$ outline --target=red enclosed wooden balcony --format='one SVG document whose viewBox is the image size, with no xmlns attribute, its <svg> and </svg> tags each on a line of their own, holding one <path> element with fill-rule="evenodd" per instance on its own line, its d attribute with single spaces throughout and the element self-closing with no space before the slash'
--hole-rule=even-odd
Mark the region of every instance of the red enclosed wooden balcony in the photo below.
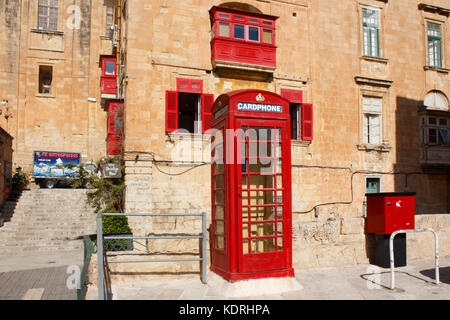
<svg viewBox="0 0 450 320">
<path fill-rule="evenodd" d="M 226 67 L 267 72 L 273 72 L 276 67 L 275 22 L 278 17 L 262 14 L 215 6 L 211 8 L 210 13 L 212 24 L 212 37 L 211 42 L 212 64 L 214 68 Z"/>
<path fill-rule="evenodd" d="M 117 91 L 117 86 L 116 63 L 116 56 L 100 56 L 100 66 L 102 70 L 101 75 L 101 91 L 102 97 L 112 98 L 116 97 Z"/>
</svg>

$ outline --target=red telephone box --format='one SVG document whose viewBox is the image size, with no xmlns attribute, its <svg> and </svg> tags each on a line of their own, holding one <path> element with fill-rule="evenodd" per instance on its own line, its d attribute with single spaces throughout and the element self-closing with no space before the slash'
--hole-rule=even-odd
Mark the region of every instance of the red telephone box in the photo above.
<svg viewBox="0 0 450 320">
<path fill-rule="evenodd" d="M 290 130 L 289 101 L 274 93 L 260 90 L 242 90 L 220 95 L 213 105 L 212 138 L 212 218 L 211 241 L 211 270 L 230 281 L 254 278 L 279 277 L 293 276 L 292 259 L 291 210 L 291 159 L 289 134 Z"/>
</svg>

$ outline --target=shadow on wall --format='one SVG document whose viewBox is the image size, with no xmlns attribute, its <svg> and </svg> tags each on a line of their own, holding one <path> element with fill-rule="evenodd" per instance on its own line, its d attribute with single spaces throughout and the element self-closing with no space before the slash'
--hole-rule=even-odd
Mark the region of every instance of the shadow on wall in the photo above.
<svg viewBox="0 0 450 320">
<path fill-rule="evenodd" d="M 431 147 L 423 142 L 427 140 L 427 121 L 423 122 L 427 116 L 431 116 L 434 114 L 427 111 L 422 110 L 423 102 L 416 100 L 397 96 L 396 101 L 395 126 L 395 135 L 396 139 L 395 143 L 396 161 L 393 167 L 396 173 L 394 190 L 397 192 L 416 192 L 416 214 L 422 214 L 445 213 L 450 212 L 449 194 L 450 178 L 450 159 L 445 157 L 445 153 L 450 151 L 450 146 L 433 146 Z M 440 160 L 429 160 L 435 157 Z"/>
</svg>

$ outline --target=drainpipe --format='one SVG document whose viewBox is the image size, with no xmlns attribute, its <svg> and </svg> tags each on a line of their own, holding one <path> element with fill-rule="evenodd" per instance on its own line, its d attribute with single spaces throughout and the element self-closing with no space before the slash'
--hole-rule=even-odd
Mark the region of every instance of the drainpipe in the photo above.
<svg viewBox="0 0 450 320">
<path fill-rule="evenodd" d="M 120 85 L 119 81 L 120 77 L 119 75 L 121 62 L 120 58 L 121 48 L 121 8 L 122 2 L 121 0 L 117 0 L 116 20 L 117 30 L 117 36 L 116 57 L 116 67 L 117 83 L 117 88 L 119 95 L 120 98 L 122 94 L 120 89 Z"/>
</svg>

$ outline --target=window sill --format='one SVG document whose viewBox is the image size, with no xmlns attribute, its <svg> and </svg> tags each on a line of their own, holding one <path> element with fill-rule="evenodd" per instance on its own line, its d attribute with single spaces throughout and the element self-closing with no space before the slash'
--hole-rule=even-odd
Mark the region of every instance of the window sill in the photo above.
<svg viewBox="0 0 450 320">
<path fill-rule="evenodd" d="M 442 73 L 448 74 L 450 71 L 450 69 L 442 68 L 443 67 L 429 66 L 424 66 L 424 69 L 425 71 L 430 70 Z"/>
<path fill-rule="evenodd" d="M 53 35 L 60 35 L 60 36 L 64 35 L 64 32 L 62 31 L 54 31 L 50 30 L 36 29 L 33 28 L 29 31 L 36 33 L 46 34 Z"/>
<path fill-rule="evenodd" d="M 385 152 L 389 152 L 392 147 L 390 145 L 384 144 L 372 145 L 374 144 L 358 144 L 357 147 L 359 151 L 372 151 Z"/>
<path fill-rule="evenodd" d="M 377 62 L 387 64 L 389 61 L 389 59 L 379 57 L 371 56 L 362 56 L 359 58 L 363 60 Z"/>
<path fill-rule="evenodd" d="M 41 94 L 39 93 L 35 95 L 36 97 L 43 98 L 55 98 L 57 97 L 51 94 Z"/>
<path fill-rule="evenodd" d="M 306 147 L 310 146 L 312 142 L 313 141 L 307 140 L 297 140 L 291 139 L 291 146 Z"/>
<path fill-rule="evenodd" d="M 169 140 L 174 141 L 185 141 L 189 140 L 198 141 L 209 141 L 211 140 L 211 136 L 210 134 L 190 133 L 184 133 L 171 132 L 166 134 L 169 138 Z"/>
</svg>

